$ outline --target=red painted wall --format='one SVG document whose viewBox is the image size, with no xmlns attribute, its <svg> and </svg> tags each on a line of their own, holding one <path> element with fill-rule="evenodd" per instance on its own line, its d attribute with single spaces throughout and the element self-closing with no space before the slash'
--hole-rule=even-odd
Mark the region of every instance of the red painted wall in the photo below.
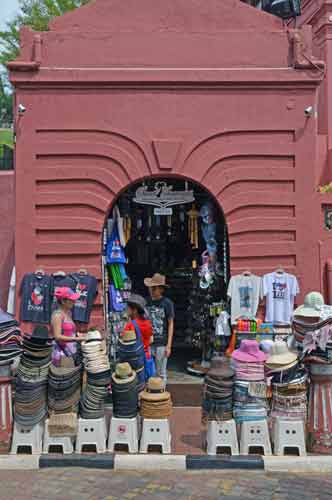
<svg viewBox="0 0 332 500">
<path fill-rule="evenodd" d="M 318 136 L 316 117 L 305 118 L 304 108 L 318 105 L 318 89 L 322 77 L 319 71 L 293 69 L 289 37 L 280 20 L 235 0 L 174 0 L 170 2 L 141 0 L 139 10 L 134 0 L 98 0 L 89 5 L 54 21 L 50 32 L 41 34 L 41 40 L 28 30 L 23 31 L 21 61 L 11 67 L 11 79 L 16 89 L 16 99 L 28 109 L 18 125 L 16 160 L 16 261 L 19 281 L 24 273 L 41 266 L 50 273 L 58 269 L 72 271 L 83 265 L 100 278 L 101 231 L 108 211 L 116 196 L 132 182 L 150 175 L 170 175 L 181 176 L 200 182 L 218 199 L 225 213 L 229 228 L 232 272 L 236 273 L 248 267 L 260 275 L 281 265 L 298 276 L 303 293 L 324 287 L 322 269 L 326 251 L 330 246 L 323 228 L 322 200 L 316 192 L 317 178 L 324 168 L 325 154 Z M 94 320 L 102 321 L 102 307 L 98 305 Z"/>
<path fill-rule="evenodd" d="M 14 264 L 14 242 L 15 220 L 15 214 L 14 207 L 15 203 L 14 180 L 14 171 L 0 171 L 0 243 L 0 307 L 6 309 L 7 304 L 8 292 L 11 271 Z"/>
</svg>

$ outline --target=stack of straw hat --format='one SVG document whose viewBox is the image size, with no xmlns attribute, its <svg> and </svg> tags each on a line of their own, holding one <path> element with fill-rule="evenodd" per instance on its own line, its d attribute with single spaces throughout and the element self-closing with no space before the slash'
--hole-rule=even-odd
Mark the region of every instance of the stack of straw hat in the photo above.
<svg viewBox="0 0 332 500">
<path fill-rule="evenodd" d="M 52 343 L 48 337 L 48 331 L 46 327 L 36 327 L 33 332 L 32 336 L 23 340 L 23 351 L 18 368 L 17 373 L 15 400 L 15 413 L 14 418 L 20 425 L 32 427 L 44 419 L 47 413 L 47 383 L 49 368 L 51 364 L 51 359 Z"/>
<path fill-rule="evenodd" d="M 232 366 L 236 372 L 236 380 L 234 385 L 233 402 L 233 414 L 237 423 L 241 423 L 245 421 L 261 420 L 267 418 L 268 403 L 267 396 L 267 390 L 265 382 L 264 363 L 266 359 L 266 354 L 259 349 L 259 344 L 254 340 L 242 340 L 240 347 L 232 355 Z"/>
<path fill-rule="evenodd" d="M 111 382 L 111 375 L 110 366 L 105 344 L 99 331 L 94 330 L 87 333 L 86 341 L 82 343 L 83 362 L 87 373 L 87 383 L 80 402 L 80 413 L 83 418 L 87 418 L 95 419 L 103 417 L 105 413 L 105 402 L 108 392 L 108 388 Z"/>
<path fill-rule="evenodd" d="M 145 389 L 140 395 L 140 413 L 143 418 L 152 419 L 162 419 L 167 418 L 171 415 L 172 411 L 172 405 L 171 396 L 169 392 L 165 391 L 164 382 L 161 378 L 157 377 L 151 377 L 148 381 L 147 385 Z"/>
<path fill-rule="evenodd" d="M 210 420 L 224 421 L 232 419 L 233 395 L 233 390 L 235 371 L 229 367 L 229 361 L 225 358 L 220 357 L 212 359 L 211 366 L 205 378 L 203 388 L 202 413 L 202 421 L 205 423 Z"/>
<path fill-rule="evenodd" d="M 137 377 L 136 373 L 128 363 L 117 363 L 115 371 L 112 375 L 112 380 L 111 384 L 113 404 L 113 416 L 117 418 L 133 418 L 137 416 L 138 412 L 138 390 Z"/>
<path fill-rule="evenodd" d="M 139 392 L 143 390 L 145 385 L 145 354 L 142 339 L 137 337 L 135 330 L 127 330 L 122 333 L 119 339 L 118 351 L 117 355 L 119 364 L 120 363 L 128 362 L 137 375 L 138 389 Z"/>
</svg>

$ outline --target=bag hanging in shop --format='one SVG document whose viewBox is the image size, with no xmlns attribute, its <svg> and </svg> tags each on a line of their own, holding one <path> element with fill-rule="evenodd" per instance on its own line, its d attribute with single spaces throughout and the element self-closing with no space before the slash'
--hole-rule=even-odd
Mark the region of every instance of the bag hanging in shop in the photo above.
<svg viewBox="0 0 332 500">
<path fill-rule="evenodd" d="M 123 299 L 121 292 L 115 288 L 115 287 L 112 283 L 109 288 L 110 297 L 110 301 L 112 305 L 112 309 L 117 312 L 121 312 L 126 308 L 126 304 Z"/>
<path fill-rule="evenodd" d="M 117 226 L 115 225 L 111 236 L 107 244 L 106 252 L 107 256 L 107 264 L 126 264 L 126 259 L 124 251 L 121 245 Z"/>
<path fill-rule="evenodd" d="M 145 351 L 144 350 L 144 354 L 145 362 L 144 360 L 145 370 L 145 380 L 147 380 L 151 377 L 157 376 L 156 375 L 156 368 L 155 363 L 153 357 L 147 358 Z M 132 320 L 136 333 L 137 337 L 141 339 L 142 343 L 142 336 L 138 325 L 136 321 Z"/>
</svg>

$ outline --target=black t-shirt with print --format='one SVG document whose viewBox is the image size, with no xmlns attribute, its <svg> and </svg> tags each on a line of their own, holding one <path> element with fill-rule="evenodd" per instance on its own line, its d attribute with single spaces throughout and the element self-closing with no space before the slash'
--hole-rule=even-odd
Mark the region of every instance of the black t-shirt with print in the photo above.
<svg viewBox="0 0 332 500">
<path fill-rule="evenodd" d="M 46 324 L 50 321 L 53 290 L 52 278 L 48 275 L 29 273 L 24 276 L 21 283 L 20 292 L 21 298 L 20 317 L 21 321 Z"/>
<path fill-rule="evenodd" d="M 149 317 L 152 323 L 153 331 L 153 345 L 158 346 L 166 346 L 168 341 L 168 321 L 174 318 L 174 303 L 169 299 L 165 297 L 158 300 L 149 300 L 147 304 L 147 308 L 149 313 Z"/>
<path fill-rule="evenodd" d="M 75 303 L 73 311 L 73 319 L 78 322 L 85 323 L 89 323 L 92 307 L 97 294 L 97 288 L 98 284 L 97 280 L 94 276 L 90 275 L 86 275 L 75 273 L 71 276 L 77 281 L 75 292 L 80 293 L 80 297 Z"/>
</svg>

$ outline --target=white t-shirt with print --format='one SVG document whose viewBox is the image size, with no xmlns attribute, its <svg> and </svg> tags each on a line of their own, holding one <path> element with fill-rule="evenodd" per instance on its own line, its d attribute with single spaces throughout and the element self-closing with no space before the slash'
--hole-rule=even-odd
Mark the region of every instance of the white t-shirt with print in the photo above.
<svg viewBox="0 0 332 500">
<path fill-rule="evenodd" d="M 299 287 L 297 279 L 295 276 L 284 272 L 282 273 L 273 272 L 265 275 L 263 278 L 263 288 L 262 293 L 266 298 L 266 314 L 265 321 L 279 324 L 290 324 L 293 316 L 294 300 L 299 291 Z"/>
<path fill-rule="evenodd" d="M 258 307 L 261 288 L 261 277 L 252 274 L 248 275 L 241 274 L 231 277 L 229 284 L 227 294 L 231 299 L 231 320 L 232 324 L 236 323 L 236 320 L 242 317 L 247 318 L 254 318 L 256 315 Z"/>
</svg>

